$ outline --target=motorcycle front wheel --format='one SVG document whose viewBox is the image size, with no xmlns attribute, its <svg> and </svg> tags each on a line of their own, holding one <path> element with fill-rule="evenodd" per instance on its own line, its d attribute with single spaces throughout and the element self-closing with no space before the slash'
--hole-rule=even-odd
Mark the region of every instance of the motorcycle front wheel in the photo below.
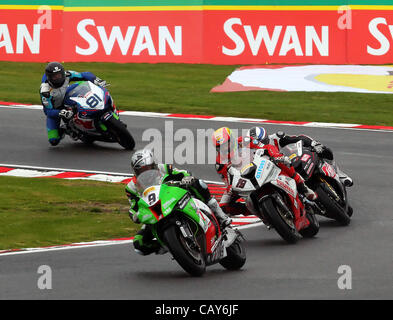
<svg viewBox="0 0 393 320">
<path fill-rule="evenodd" d="M 310 223 L 307 227 L 299 231 L 299 232 L 303 237 L 307 238 L 311 238 L 315 236 L 319 231 L 320 227 L 319 228 L 319 223 L 315 215 L 316 214 L 307 213 L 306 216 Z"/>
<path fill-rule="evenodd" d="M 113 135 L 116 141 L 124 148 L 128 150 L 133 150 L 135 146 L 135 142 L 134 139 L 123 123 L 119 120 L 113 117 L 112 118 L 108 120 L 105 124 L 108 128 L 109 132 Z"/>
<path fill-rule="evenodd" d="M 285 210 L 270 197 L 267 197 L 261 204 L 262 210 L 264 214 L 277 232 L 285 241 L 292 244 L 295 243 L 302 237 L 299 232 L 298 232 L 292 219 L 286 216 Z"/>
<path fill-rule="evenodd" d="M 190 245 L 189 240 L 185 238 L 177 225 L 171 225 L 163 232 L 163 237 L 166 243 L 169 250 L 174 258 L 184 270 L 188 273 L 193 276 L 202 276 L 206 270 L 206 266 L 204 258 L 204 254 L 195 246 Z"/>
<path fill-rule="evenodd" d="M 227 248 L 227 255 L 225 258 L 221 259 L 219 263 L 226 269 L 229 270 L 237 270 L 241 268 L 245 264 L 246 260 L 246 255 L 245 248 L 243 244 L 239 238 L 237 238 L 232 244 L 232 245 Z"/>
</svg>

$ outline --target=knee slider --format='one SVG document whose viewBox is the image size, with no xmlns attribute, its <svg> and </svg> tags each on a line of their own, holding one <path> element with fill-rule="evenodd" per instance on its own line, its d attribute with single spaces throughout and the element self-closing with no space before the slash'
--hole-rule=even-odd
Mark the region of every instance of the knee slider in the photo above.
<svg viewBox="0 0 393 320">
<path fill-rule="evenodd" d="M 53 146 L 55 146 L 59 144 L 60 140 L 61 139 L 49 139 L 49 143 Z"/>
</svg>

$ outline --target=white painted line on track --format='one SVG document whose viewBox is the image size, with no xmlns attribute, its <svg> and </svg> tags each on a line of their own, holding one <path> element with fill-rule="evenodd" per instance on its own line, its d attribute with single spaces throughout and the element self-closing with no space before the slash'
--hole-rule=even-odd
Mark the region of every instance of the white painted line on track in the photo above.
<svg viewBox="0 0 393 320">
<path fill-rule="evenodd" d="M 95 177 L 99 181 L 111 182 L 112 179 L 115 183 L 118 179 L 116 178 L 111 179 L 106 176 L 117 176 L 121 182 L 120 178 L 126 179 L 132 177 L 133 175 L 129 173 L 110 172 L 102 171 L 83 170 L 77 169 L 45 167 L 14 164 L 4 164 L 0 163 L 0 167 L 8 167 L 15 168 L 15 170 L 22 169 L 41 170 L 41 172 L 48 171 L 52 173 L 52 174 L 41 173 L 41 174 L 34 172 L 30 175 L 25 175 L 24 177 L 35 177 L 55 175 L 60 173 L 67 172 L 76 172 L 93 174 L 93 176 L 87 177 L 65 178 L 63 179 L 75 179 L 94 180 Z M 204 182 L 220 185 L 224 185 L 223 182 L 207 180 L 203 179 Z M 28 171 L 17 171 L 20 172 L 14 175 L 16 176 L 23 177 L 22 173 L 28 174 Z M 10 176 L 14 174 L 10 173 L 11 174 L 4 173 L 0 173 L 0 177 L 1 175 Z"/>
<path fill-rule="evenodd" d="M 0 163 L 0 166 L 18 168 L 24 169 L 41 170 L 55 171 L 66 172 L 79 172 L 83 173 L 102 174 L 112 175 L 117 176 L 115 175 L 123 176 L 127 176 L 131 177 L 132 175 L 128 173 L 109 172 L 103 171 L 95 171 L 87 170 L 60 168 L 47 167 L 37 166 L 24 165 L 16 164 L 4 164 Z"/>
<path fill-rule="evenodd" d="M 59 251 L 66 250 L 86 248 L 98 247 L 118 245 L 125 244 L 129 244 L 133 242 L 132 238 L 127 240 L 111 240 L 95 241 L 89 242 L 75 243 L 68 245 L 55 246 L 51 247 L 41 248 L 26 248 L 19 251 L 13 251 L 1 253 L 0 250 L 0 259 L 5 256 L 9 256 L 25 254 L 39 253 Z M 241 230 L 265 225 L 261 222 L 260 222 L 250 224 L 241 226 L 235 226 L 232 228 Z"/>
<path fill-rule="evenodd" d="M 160 118 L 176 120 L 176 119 L 198 121 L 211 121 L 220 122 L 243 123 L 247 123 L 254 124 L 283 126 L 302 127 L 322 128 L 326 129 L 347 130 L 365 131 L 374 132 L 393 133 L 393 127 L 384 126 L 375 129 L 369 128 L 357 128 L 363 125 L 357 124 L 335 123 L 312 122 L 296 123 L 296 121 L 275 121 L 264 119 L 244 118 L 212 116 L 184 115 L 176 115 L 168 113 L 147 112 L 139 111 L 120 111 L 120 115 L 128 116 L 152 118 Z M 0 108 L 40 110 L 42 110 L 42 105 L 0 105 Z M 382 127 L 387 128 L 391 129 L 383 129 Z"/>
</svg>

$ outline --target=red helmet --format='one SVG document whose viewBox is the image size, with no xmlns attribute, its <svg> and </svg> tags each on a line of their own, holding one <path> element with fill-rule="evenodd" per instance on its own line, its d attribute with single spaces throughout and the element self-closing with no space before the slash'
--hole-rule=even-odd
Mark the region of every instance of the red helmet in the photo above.
<svg viewBox="0 0 393 320">
<path fill-rule="evenodd" d="M 227 127 L 223 127 L 218 129 L 213 133 L 212 140 L 217 152 L 218 160 L 221 164 L 223 161 L 227 161 L 232 160 L 237 150 L 237 139 L 233 136 L 232 130 Z"/>
</svg>

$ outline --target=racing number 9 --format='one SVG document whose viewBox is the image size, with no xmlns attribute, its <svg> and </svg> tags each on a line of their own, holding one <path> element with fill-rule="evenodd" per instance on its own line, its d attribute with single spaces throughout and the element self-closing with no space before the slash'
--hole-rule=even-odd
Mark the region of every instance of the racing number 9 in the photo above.
<svg viewBox="0 0 393 320">
<path fill-rule="evenodd" d="M 155 203 L 156 199 L 156 195 L 155 193 L 151 193 L 150 195 L 149 193 L 148 199 L 149 205 L 151 205 Z"/>
</svg>

